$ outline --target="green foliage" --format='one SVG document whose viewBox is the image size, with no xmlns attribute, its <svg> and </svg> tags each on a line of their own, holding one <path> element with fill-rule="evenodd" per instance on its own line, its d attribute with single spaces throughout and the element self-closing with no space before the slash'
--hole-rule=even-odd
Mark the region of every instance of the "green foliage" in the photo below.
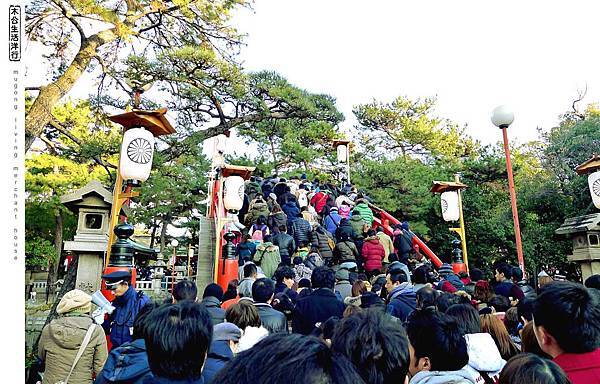
<svg viewBox="0 0 600 384">
<path fill-rule="evenodd" d="M 33 236 L 29 236 L 26 241 L 25 245 L 26 265 L 28 267 L 42 267 L 47 266 L 49 260 L 56 262 L 58 257 L 56 249 L 50 240 Z"/>
</svg>

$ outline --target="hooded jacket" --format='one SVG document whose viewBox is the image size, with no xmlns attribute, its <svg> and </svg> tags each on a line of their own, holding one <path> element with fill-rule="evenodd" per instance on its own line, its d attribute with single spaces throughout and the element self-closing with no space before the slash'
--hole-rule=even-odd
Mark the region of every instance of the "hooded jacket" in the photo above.
<svg viewBox="0 0 600 384">
<path fill-rule="evenodd" d="M 394 247 L 392 239 L 388 235 L 383 232 L 377 232 L 377 236 L 380 242 L 384 248 L 385 252 L 384 262 L 388 263 L 388 258 L 390 253 L 394 252 Z"/>
<path fill-rule="evenodd" d="M 403 324 L 407 320 L 409 315 L 416 309 L 416 294 L 412 285 L 408 282 L 404 282 L 390 292 L 387 302 L 386 312 L 399 319 Z"/>
<path fill-rule="evenodd" d="M 355 236 L 355 233 L 353 228 L 349 220 L 343 220 L 338 227 L 335 232 L 336 240 L 337 242 L 342 241 L 343 237 L 345 237 L 349 240 L 354 240 Z"/>
<path fill-rule="evenodd" d="M 282 260 L 289 260 L 295 251 L 296 247 L 295 241 L 293 237 L 287 233 L 280 232 L 275 235 L 271 237 L 272 244 L 277 246 L 279 249 L 280 256 Z"/>
<path fill-rule="evenodd" d="M 272 278 L 274 273 L 278 266 L 281 261 L 281 258 L 278 246 L 274 245 L 270 242 L 265 242 L 258 245 L 256 252 L 254 256 L 254 260 L 257 265 L 260 265 L 266 277 Z"/>
<path fill-rule="evenodd" d="M 343 218 L 347 218 L 350 216 L 351 208 L 349 205 L 341 205 L 338 210 L 339 215 Z"/>
<path fill-rule="evenodd" d="M 69 372 L 89 327 L 93 324 L 92 318 L 87 315 L 69 314 L 54 320 L 43 328 L 38 346 L 38 357 L 45 362 L 46 369 L 43 380 L 43 384 L 54 384 L 66 378 Z M 107 344 L 104 331 L 99 325 L 95 325 L 91 338 L 73 372 L 69 380 L 72 383 L 92 383 L 92 373 L 100 373 L 107 357 Z"/>
<path fill-rule="evenodd" d="M 263 215 L 266 219 L 269 216 L 270 212 L 267 205 L 266 201 L 262 200 L 255 200 L 251 205 L 247 214 L 244 219 L 244 224 L 249 227 L 255 223 L 259 216 Z"/>
<path fill-rule="evenodd" d="M 300 214 L 300 211 L 294 202 L 289 202 L 281 206 L 282 211 L 286 214 L 287 218 L 287 224 L 288 232 L 289 232 L 292 224 Z"/>
<path fill-rule="evenodd" d="M 332 210 L 324 219 L 323 224 L 326 229 L 331 233 L 335 233 L 339 225 L 342 218 L 336 210 Z"/>
<path fill-rule="evenodd" d="M 282 211 L 279 211 L 279 212 L 272 214 L 269 215 L 267 219 L 267 224 L 271 230 L 272 233 L 280 233 L 279 226 L 283 225 L 287 226 L 288 218 L 286 214 Z"/>
<path fill-rule="evenodd" d="M 234 355 L 229 346 L 229 342 L 226 340 L 215 340 L 211 342 L 207 357 L 202 373 L 205 382 L 210 383 L 215 375 L 234 357 Z"/>
<path fill-rule="evenodd" d="M 152 376 L 148 361 L 144 339 L 141 338 L 124 344 L 117 348 L 112 349 L 102 371 L 96 378 L 95 384 L 141 384 L 146 376 Z"/>
<path fill-rule="evenodd" d="M 356 259 L 359 255 L 358 251 L 355 245 L 352 241 L 349 240 L 345 241 L 339 241 L 336 245 L 333 252 L 334 258 L 334 263 L 338 264 L 349 261 L 356 261 Z"/>
<path fill-rule="evenodd" d="M 311 198 L 310 203 L 315 209 L 317 213 L 321 213 L 322 210 L 326 204 L 327 201 L 329 196 L 324 192 L 323 191 L 319 191 Z"/>
<path fill-rule="evenodd" d="M 372 271 L 377 270 L 381 271 L 382 267 L 382 262 L 385 257 L 385 250 L 383 246 L 379 241 L 377 237 L 368 237 L 364 242 L 362 248 L 362 252 L 363 264 L 365 271 Z"/>
<path fill-rule="evenodd" d="M 474 377 L 472 371 L 467 369 L 468 365 L 457 371 L 421 371 L 411 378 L 408 384 L 476 384 L 477 377 Z"/>
<path fill-rule="evenodd" d="M 467 370 L 472 370 L 472 376 L 479 377 L 476 384 L 484 384 L 484 378 L 478 375 L 486 375 L 495 382 L 498 381 L 500 372 L 503 368 L 506 362 L 501 356 L 499 351 L 491 335 L 487 333 L 466 334 L 465 337 L 469 359 Z"/>
<path fill-rule="evenodd" d="M 374 219 L 373 214 L 371 210 L 366 203 L 363 202 L 356 205 L 353 210 L 353 215 L 355 212 L 359 212 L 362 219 L 369 227 L 371 227 Z"/>
<path fill-rule="evenodd" d="M 354 240 L 361 240 L 365 238 L 363 229 L 364 231 L 365 222 L 362 217 L 361 215 L 354 215 L 350 218 L 349 222 L 352 227 L 354 232 Z"/>
<path fill-rule="evenodd" d="M 213 326 L 220 323 L 224 322 L 225 316 L 225 311 L 220 306 L 221 304 L 218 298 L 212 296 L 208 296 L 203 298 L 201 302 L 205 307 L 209 313 Z"/>
</svg>

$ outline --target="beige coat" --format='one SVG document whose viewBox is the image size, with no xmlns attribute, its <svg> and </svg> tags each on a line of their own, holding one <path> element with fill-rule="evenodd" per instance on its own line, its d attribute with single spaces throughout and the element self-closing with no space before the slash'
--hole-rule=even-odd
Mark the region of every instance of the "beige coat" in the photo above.
<svg viewBox="0 0 600 384">
<path fill-rule="evenodd" d="M 385 256 L 383 262 L 387 263 L 388 262 L 388 258 L 390 253 L 394 252 L 394 247 L 392 239 L 388 235 L 383 232 L 378 232 L 377 235 L 381 244 L 382 244 L 385 250 Z"/>
<path fill-rule="evenodd" d="M 54 320 L 43 328 L 38 347 L 38 356 L 45 361 L 45 371 L 42 384 L 54 384 L 59 381 L 66 379 L 87 331 L 93 321 L 91 316 L 83 315 L 68 315 Z M 101 326 L 95 324 L 95 329 L 90 340 L 74 370 L 69 380 L 70 384 L 93 384 L 92 373 L 98 374 L 102 369 L 107 358 L 107 344 L 104 331 Z"/>
</svg>

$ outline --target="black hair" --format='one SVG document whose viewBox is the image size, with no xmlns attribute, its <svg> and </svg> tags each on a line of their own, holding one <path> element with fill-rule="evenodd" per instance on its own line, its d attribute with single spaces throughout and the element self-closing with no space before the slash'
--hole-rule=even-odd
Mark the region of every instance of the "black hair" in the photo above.
<svg viewBox="0 0 600 384">
<path fill-rule="evenodd" d="M 415 357 L 417 360 L 424 357 L 428 357 L 431 365 L 431 371 L 454 371 L 459 370 L 467 364 L 469 360 L 466 343 L 465 339 L 459 329 L 457 322 L 451 316 L 431 310 L 427 309 L 414 311 L 409 317 L 406 327 L 408 337 L 413 348 Z M 416 361 L 410 364 L 416 365 Z"/>
<path fill-rule="evenodd" d="M 376 231 L 372 229 L 368 229 L 367 234 L 368 237 L 371 237 L 376 236 L 377 232 Z"/>
<path fill-rule="evenodd" d="M 543 358 L 531 353 L 522 353 L 510 358 L 500 373 L 499 379 L 499 383 L 504 384 L 519 384 L 523 383 L 534 384 L 572 384 L 565 372 L 552 360 Z"/>
<path fill-rule="evenodd" d="M 481 324 L 479 314 L 477 310 L 470 304 L 454 304 L 447 309 L 445 313 L 450 316 L 456 319 L 461 333 L 466 334 L 472 334 L 481 332 Z"/>
<path fill-rule="evenodd" d="M 435 305 L 438 310 L 443 313 L 451 306 L 455 304 L 462 304 L 463 300 L 461 296 L 456 295 L 446 292 L 441 292 L 441 293 L 436 300 Z"/>
<path fill-rule="evenodd" d="M 407 277 L 404 271 L 400 269 L 396 268 L 393 269 L 388 271 L 388 274 L 392 283 L 397 283 L 395 282 L 403 283 L 408 281 Z"/>
<path fill-rule="evenodd" d="M 428 276 L 429 268 L 426 267 L 428 266 L 422 265 L 414 270 L 413 272 L 412 279 L 414 283 L 419 284 L 424 284 L 428 283 Z"/>
<path fill-rule="evenodd" d="M 272 242 L 272 236 L 269 234 L 268 234 L 263 237 L 263 241 L 266 243 L 267 242 Z"/>
<path fill-rule="evenodd" d="M 472 268 L 469 270 L 469 274 L 471 281 L 476 282 L 484 279 L 484 275 L 483 271 L 477 268 Z"/>
<path fill-rule="evenodd" d="M 284 266 L 279 266 L 276 270 L 274 274 L 275 279 L 277 283 L 282 283 L 284 279 L 285 278 L 292 279 L 295 277 L 295 273 L 294 269 L 286 265 L 282 265 Z"/>
<path fill-rule="evenodd" d="M 276 333 L 261 340 L 254 347 L 239 354 L 227 364 L 227 369 L 221 369 L 213 379 L 212 383 L 227 384 L 277 384 L 285 382 L 287 384 L 365 384 L 352 364 L 345 356 L 332 352 L 324 342 L 316 338 L 297 334 L 290 334 Z"/>
<path fill-rule="evenodd" d="M 500 263 L 495 266 L 495 270 L 499 273 L 502 273 L 506 279 L 511 280 L 512 274 L 512 267 L 509 265 L 505 263 Z"/>
<path fill-rule="evenodd" d="M 585 287 L 590 288 L 600 289 L 600 274 L 596 274 L 589 277 L 585 280 Z"/>
<path fill-rule="evenodd" d="M 148 324 L 146 320 L 150 312 L 159 306 L 157 303 L 150 301 L 145 305 L 141 308 L 139 310 L 135 319 L 133 323 L 133 328 L 132 339 L 135 340 L 144 338 Z"/>
<path fill-rule="evenodd" d="M 304 206 L 300 208 L 300 212 L 303 212 L 308 211 L 308 207 L 306 206 Z M 301 216 L 300 214 L 299 217 Z"/>
<path fill-rule="evenodd" d="M 370 308 L 354 314 L 342 320 L 334 331 L 331 348 L 334 352 L 338 352 L 346 356 L 354 363 L 365 382 L 374 384 L 395 383 L 402 383 L 407 375 L 410 359 L 407 335 L 401 323 L 395 321 L 389 316 L 384 314 L 381 310 Z"/>
<path fill-rule="evenodd" d="M 513 267 L 512 266 L 511 273 L 512 277 L 515 282 L 518 282 L 522 280 L 523 278 L 523 273 L 520 267 L 515 267 L 517 266 Z"/>
<path fill-rule="evenodd" d="M 298 283 L 298 287 L 301 288 L 311 288 L 311 283 L 309 279 L 307 278 L 302 278 Z"/>
<path fill-rule="evenodd" d="M 543 326 L 548 333 L 553 336 L 562 350 L 567 353 L 583 353 L 590 352 L 600 347 L 600 295 L 587 289 L 581 284 L 564 281 L 548 283 L 542 289 L 533 306 L 533 315 L 535 326 Z"/>
<path fill-rule="evenodd" d="M 209 313 L 203 305 L 188 301 L 184 301 L 174 304 L 165 304 L 149 313 L 145 321 L 147 325 L 144 337 L 150 369 L 155 376 L 178 380 L 191 378 L 196 379 L 200 377 L 202 368 L 212 337 L 213 328 Z"/>
<path fill-rule="evenodd" d="M 279 225 L 279 227 L 278 227 L 281 233 L 282 232 L 287 232 L 287 226 L 285 225 Z"/>
<path fill-rule="evenodd" d="M 517 305 L 517 315 L 520 322 L 522 317 L 526 319 L 528 321 L 532 321 L 532 315 L 533 307 L 535 300 L 535 298 L 528 297 L 524 297 L 522 301 L 521 299 Z"/>
<path fill-rule="evenodd" d="M 255 281 L 252 285 L 252 297 L 255 302 L 263 303 L 267 303 L 271 299 L 273 295 L 275 290 L 275 286 L 273 280 L 266 278 L 260 278 Z"/>
<path fill-rule="evenodd" d="M 500 295 L 494 295 L 487 303 L 489 307 L 494 307 L 497 313 L 498 312 L 506 312 L 511 306 L 510 300 L 504 296 Z"/>
<path fill-rule="evenodd" d="M 388 255 L 388 259 L 389 263 L 391 263 L 395 261 L 399 261 L 398 253 L 392 252 Z"/>
<path fill-rule="evenodd" d="M 223 290 L 221 286 L 215 283 L 211 283 L 206 286 L 203 293 L 203 299 L 207 297 L 214 297 L 218 299 L 220 302 L 222 299 L 224 294 Z"/>
<path fill-rule="evenodd" d="M 250 263 L 245 265 L 244 264 L 243 271 L 244 278 L 250 277 L 256 274 L 257 272 L 257 267 L 254 263 Z"/>
<path fill-rule="evenodd" d="M 325 266 L 321 266 L 315 268 L 312 273 L 311 278 L 312 287 L 315 289 L 322 288 L 326 288 L 333 289 L 335 285 L 335 272 L 329 267 Z"/>
<path fill-rule="evenodd" d="M 297 256 L 293 258 L 293 264 L 296 265 L 302 264 L 303 261 L 302 258 L 303 257 Z"/>
<path fill-rule="evenodd" d="M 188 300 L 195 301 L 197 297 L 197 288 L 196 284 L 192 281 L 188 280 L 182 280 L 177 283 L 173 289 L 172 293 L 174 300 L 178 302 L 184 300 Z"/>
<path fill-rule="evenodd" d="M 376 229 L 377 232 L 384 232 L 384 230 L 382 226 L 377 226 Z"/>
<path fill-rule="evenodd" d="M 416 298 L 417 308 L 421 309 L 429 307 L 435 307 L 437 298 L 440 296 L 440 292 L 428 286 L 426 286 L 417 290 L 416 294 Z"/>
<path fill-rule="evenodd" d="M 315 327 L 309 336 L 313 336 L 324 340 L 333 338 L 333 333 L 340 321 L 339 317 L 335 316 L 331 316 L 326 320 L 319 325 L 319 327 Z"/>
</svg>

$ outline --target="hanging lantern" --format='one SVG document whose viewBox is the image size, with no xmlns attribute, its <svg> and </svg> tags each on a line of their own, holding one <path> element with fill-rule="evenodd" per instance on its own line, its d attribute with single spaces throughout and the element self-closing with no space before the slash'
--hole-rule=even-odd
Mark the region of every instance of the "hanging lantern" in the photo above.
<svg viewBox="0 0 600 384">
<path fill-rule="evenodd" d="M 119 168 L 121 176 L 124 180 L 131 180 L 146 181 L 149 177 L 152 165 L 153 152 L 155 140 L 153 134 L 148 130 L 141 128 L 130 128 L 124 133 L 120 156 L 120 161 Z"/>
<path fill-rule="evenodd" d="M 446 221 L 455 221 L 459 220 L 459 212 L 458 193 L 455 191 L 446 191 L 441 194 L 441 203 L 443 219 Z"/>
<path fill-rule="evenodd" d="M 596 208 L 600 209 L 600 170 L 592 173 L 588 176 L 588 182 L 589 188 L 592 198 L 592 200 Z"/>
<path fill-rule="evenodd" d="M 232 213 L 236 213 L 242 208 L 244 199 L 244 179 L 239 176 L 230 176 L 224 179 L 223 201 L 226 210 Z"/>
<path fill-rule="evenodd" d="M 347 145 L 343 144 L 341 144 L 337 146 L 337 158 L 339 163 L 346 163 L 347 159 Z"/>
</svg>

